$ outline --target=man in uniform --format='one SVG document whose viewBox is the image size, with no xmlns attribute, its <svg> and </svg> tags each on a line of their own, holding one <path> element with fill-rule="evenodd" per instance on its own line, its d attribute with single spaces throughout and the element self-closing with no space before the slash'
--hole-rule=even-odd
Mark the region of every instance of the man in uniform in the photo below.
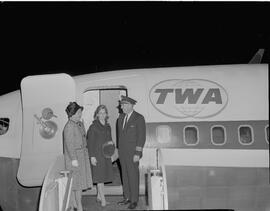
<svg viewBox="0 0 270 211">
<path fill-rule="evenodd" d="M 122 172 L 123 190 L 124 200 L 117 203 L 120 205 L 125 205 L 129 204 L 128 209 L 135 209 L 137 206 L 139 195 L 139 161 L 142 156 L 143 147 L 145 143 L 146 137 L 146 130 L 145 121 L 144 117 L 133 109 L 134 105 L 136 104 L 136 100 L 125 96 L 121 96 L 121 101 L 120 101 L 123 112 L 118 119 L 118 138 L 119 136 L 118 148 L 119 156 Z"/>
</svg>

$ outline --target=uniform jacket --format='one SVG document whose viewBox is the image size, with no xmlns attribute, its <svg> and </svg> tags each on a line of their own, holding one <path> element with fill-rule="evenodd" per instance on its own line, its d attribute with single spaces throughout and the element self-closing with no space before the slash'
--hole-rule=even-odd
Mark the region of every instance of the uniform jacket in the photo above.
<svg viewBox="0 0 270 211">
<path fill-rule="evenodd" d="M 141 147 L 142 149 L 144 145 L 146 140 L 146 135 L 145 120 L 143 116 L 137 112 L 133 111 L 124 128 L 123 130 L 123 123 L 125 115 L 126 114 L 122 114 L 119 116 L 118 123 L 118 137 L 119 141 L 118 142 L 118 147 L 120 151 L 126 151 L 126 150 L 130 151 L 130 150 L 135 152 L 136 151 L 136 147 Z"/>
</svg>

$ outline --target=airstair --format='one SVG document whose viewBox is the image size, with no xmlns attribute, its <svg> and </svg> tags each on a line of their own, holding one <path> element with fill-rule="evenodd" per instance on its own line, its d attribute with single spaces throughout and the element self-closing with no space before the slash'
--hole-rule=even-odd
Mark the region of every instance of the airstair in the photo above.
<svg viewBox="0 0 270 211">
<path fill-rule="evenodd" d="M 66 171 L 64 163 L 64 156 L 62 155 L 57 157 L 54 163 L 50 167 L 45 177 L 42 188 L 41 193 L 39 207 L 39 211 L 68 211 L 71 191 L 72 181 L 72 172 Z M 159 165 L 158 163 L 162 163 L 157 158 L 157 168 L 154 169 L 152 168 L 147 169 L 145 175 L 145 181 L 144 188 L 140 188 L 140 195 L 137 210 L 164 210 L 168 209 L 167 193 L 165 173 L 163 172 L 165 168 Z M 101 207 L 99 203 L 95 201 L 96 195 L 95 197 L 96 191 L 94 187 L 92 190 L 87 190 L 83 192 L 82 203 L 85 210 L 124 210 L 128 208 L 121 206 L 117 205 L 117 201 L 122 200 L 122 187 L 117 186 L 117 187 L 108 186 L 107 191 L 105 189 L 106 199 L 111 203 L 105 207 Z M 157 150 L 156 152 L 157 156 L 161 153 Z"/>
</svg>

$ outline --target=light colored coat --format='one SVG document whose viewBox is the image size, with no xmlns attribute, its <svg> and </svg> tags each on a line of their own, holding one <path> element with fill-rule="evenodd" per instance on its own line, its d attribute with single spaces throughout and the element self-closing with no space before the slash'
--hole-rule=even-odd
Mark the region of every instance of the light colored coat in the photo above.
<svg viewBox="0 0 270 211">
<path fill-rule="evenodd" d="M 73 183 L 72 190 L 82 190 L 87 189 L 92 187 L 92 180 L 90 164 L 88 151 L 87 146 L 86 138 L 86 134 L 84 126 L 81 122 L 76 123 L 70 119 L 66 124 L 63 131 L 64 154 L 65 160 L 66 169 L 73 171 Z M 72 166 L 71 163 L 72 160 L 78 160 L 79 167 Z"/>
</svg>

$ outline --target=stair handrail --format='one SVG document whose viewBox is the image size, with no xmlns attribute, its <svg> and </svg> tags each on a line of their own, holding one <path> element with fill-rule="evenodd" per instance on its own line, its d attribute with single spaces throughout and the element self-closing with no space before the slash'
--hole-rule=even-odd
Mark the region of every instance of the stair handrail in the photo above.
<svg viewBox="0 0 270 211">
<path fill-rule="evenodd" d="M 162 178 L 163 188 L 163 210 L 168 210 L 168 196 L 167 183 L 165 167 L 163 160 L 162 151 L 162 149 L 158 148 L 157 149 L 157 156 L 158 164 L 158 168 L 161 169 Z"/>
<path fill-rule="evenodd" d="M 70 198 L 71 190 L 73 179 L 73 171 L 65 171 L 66 172 L 64 173 L 64 172 L 63 170 L 61 173 L 67 174 L 68 174 L 68 178 L 67 183 L 65 190 L 63 202 L 62 207 L 62 211 L 66 211 L 68 207 Z"/>
</svg>

